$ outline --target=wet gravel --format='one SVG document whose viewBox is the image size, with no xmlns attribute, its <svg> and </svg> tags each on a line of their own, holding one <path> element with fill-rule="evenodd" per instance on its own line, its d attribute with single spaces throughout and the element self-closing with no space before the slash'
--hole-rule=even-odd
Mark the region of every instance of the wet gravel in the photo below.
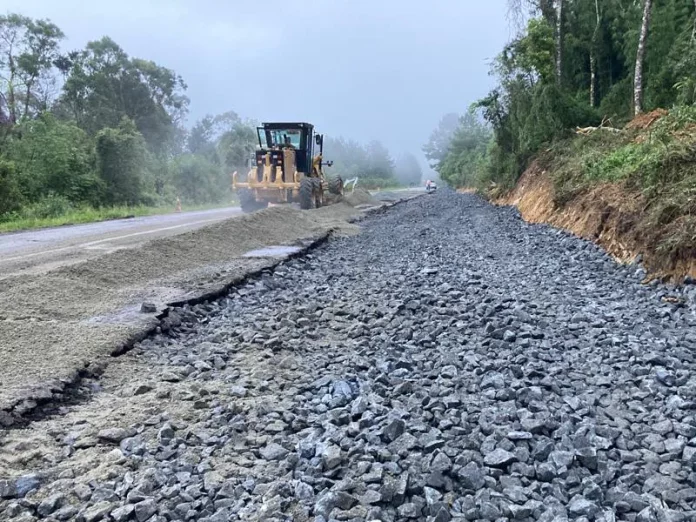
<svg viewBox="0 0 696 522">
<path fill-rule="evenodd" d="M 165 322 L 162 333 L 141 343 L 132 355 L 153 368 L 153 381 L 132 384 L 132 394 L 157 393 L 163 410 L 144 423 L 103 429 L 92 443 L 107 446 L 114 471 L 108 480 L 86 482 L 62 479 L 49 483 L 33 474 L 0 482 L 2 520 L 157 521 L 183 520 L 346 521 L 600 521 L 671 522 L 696 520 L 696 339 L 695 288 L 639 284 L 644 275 L 639 267 L 619 267 L 596 246 L 550 228 L 525 224 L 512 209 L 493 208 L 474 196 L 442 192 L 410 201 L 366 221 L 361 236 L 333 240 L 309 255 L 284 264 L 215 303 L 180 310 Z M 164 411 L 177 402 L 191 403 L 194 414 L 179 417 Z M 66 441 L 67 454 L 81 449 Z"/>
</svg>

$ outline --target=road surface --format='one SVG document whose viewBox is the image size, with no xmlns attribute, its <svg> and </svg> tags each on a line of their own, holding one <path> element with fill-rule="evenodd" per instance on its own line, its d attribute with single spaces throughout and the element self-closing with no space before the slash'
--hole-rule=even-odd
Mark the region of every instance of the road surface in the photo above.
<svg viewBox="0 0 696 522">
<path fill-rule="evenodd" d="M 527 225 L 512 208 L 496 208 L 471 195 L 442 191 L 365 218 L 359 235 L 326 242 L 308 255 L 286 262 L 221 299 L 174 312 L 178 324 L 143 341 L 125 356 L 113 359 L 100 380 L 81 383 L 81 401 L 19 430 L 8 430 L 1 443 L 0 520 L 20 522 L 43 520 L 174 520 L 227 521 L 314 520 L 582 522 L 692 522 L 696 520 L 696 357 L 696 321 L 691 304 L 679 307 L 659 300 L 665 293 L 686 295 L 686 289 L 641 285 L 635 267 L 620 266 L 593 244 L 546 226 Z"/>
<path fill-rule="evenodd" d="M 188 231 L 241 214 L 241 209 L 237 207 L 149 216 L 43 229 L 25 232 L 5 234 L 0 235 L 0 278 L 19 273 L 34 273 L 65 265 L 74 263 L 122 248 L 132 248 L 150 240 L 169 236 Z"/>
</svg>

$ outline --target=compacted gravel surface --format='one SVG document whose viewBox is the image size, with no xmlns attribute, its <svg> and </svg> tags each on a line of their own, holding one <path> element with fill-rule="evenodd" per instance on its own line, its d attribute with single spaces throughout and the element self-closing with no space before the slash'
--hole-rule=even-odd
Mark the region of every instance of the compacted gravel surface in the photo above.
<svg viewBox="0 0 696 522">
<path fill-rule="evenodd" d="M 156 394 L 162 408 L 146 421 L 103 428 L 89 443 L 58 433 L 67 460 L 88 448 L 103 448 L 108 473 L 85 482 L 65 471 L 58 477 L 40 469 L 0 482 L 1 519 L 164 522 L 169 520 L 360 521 L 451 520 L 492 521 L 696 521 L 696 316 L 693 309 L 694 289 L 639 284 L 644 274 L 639 267 L 620 267 L 594 245 L 547 227 L 525 224 L 513 210 L 492 207 L 474 196 L 441 192 L 404 203 L 366 221 L 360 236 L 335 240 L 252 281 L 218 302 L 182 309 L 165 322 L 164 332 L 142 342 L 129 356 L 151 369 L 151 379 L 130 390 L 134 397 Z"/>
</svg>

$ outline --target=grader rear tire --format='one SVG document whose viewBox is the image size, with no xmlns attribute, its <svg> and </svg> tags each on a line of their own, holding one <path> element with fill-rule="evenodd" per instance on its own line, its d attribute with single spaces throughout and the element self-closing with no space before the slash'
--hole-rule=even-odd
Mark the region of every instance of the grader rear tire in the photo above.
<svg viewBox="0 0 696 522">
<path fill-rule="evenodd" d="M 314 179 L 305 177 L 300 181 L 299 194 L 299 200 L 300 208 L 304 210 L 308 210 L 314 208 L 315 201 L 314 196 Z"/>
<path fill-rule="evenodd" d="M 328 188 L 330 194 L 339 195 L 343 194 L 343 179 L 339 176 L 329 178 L 328 183 Z"/>
</svg>

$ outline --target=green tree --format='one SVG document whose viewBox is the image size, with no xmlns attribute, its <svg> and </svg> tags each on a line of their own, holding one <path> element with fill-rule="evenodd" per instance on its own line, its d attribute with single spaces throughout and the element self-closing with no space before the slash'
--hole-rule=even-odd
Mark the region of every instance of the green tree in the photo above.
<svg viewBox="0 0 696 522">
<path fill-rule="evenodd" d="M 230 171 L 243 169 L 247 166 L 248 162 L 257 146 L 258 140 L 255 128 L 240 121 L 233 124 L 232 128 L 223 133 L 219 138 L 217 147 L 219 156 L 221 157 L 223 166 Z"/>
<path fill-rule="evenodd" d="M 187 151 L 193 154 L 201 154 L 214 161 L 230 169 L 245 167 L 248 159 L 256 148 L 258 144 L 255 121 L 243 121 L 235 111 L 229 111 L 216 116 L 207 115 L 196 123 L 189 132 L 187 139 Z"/>
<path fill-rule="evenodd" d="M 3 90 L 2 94 L 4 105 L 7 111 L 7 118 L 12 125 L 18 121 L 18 102 L 17 98 L 19 86 L 19 68 L 17 61 L 22 44 L 23 36 L 27 26 L 30 22 L 29 18 L 16 14 L 11 14 L 4 16 L 0 16 L 0 69 L 2 73 Z"/>
<path fill-rule="evenodd" d="M 360 184 L 368 188 L 381 187 L 397 183 L 395 175 L 395 164 L 387 148 L 380 141 L 372 141 L 365 146 L 354 140 L 348 140 L 340 137 L 336 138 L 326 137 L 324 144 L 324 157 L 334 162 L 334 166 L 329 169 L 332 175 L 340 175 L 345 179 L 360 178 Z"/>
<path fill-rule="evenodd" d="M 148 173 L 145 167 L 149 161 L 145 141 L 132 120 L 123 117 L 117 128 L 105 128 L 98 132 L 96 138 L 96 149 L 98 172 L 105 185 L 105 201 L 111 205 L 135 205 L 143 203 L 147 190 L 147 183 Z"/>
<path fill-rule="evenodd" d="M 198 204 L 224 201 L 230 197 L 231 191 L 231 180 L 223 171 L 220 165 L 201 155 L 186 154 L 175 159 L 173 170 L 173 179 L 177 195 L 184 201 Z"/>
<path fill-rule="evenodd" d="M 187 151 L 192 154 L 206 155 L 209 159 L 214 157 L 217 153 L 215 145 L 215 120 L 213 116 L 208 115 L 203 118 L 194 124 L 187 136 Z"/>
<path fill-rule="evenodd" d="M 12 124 L 46 109 L 50 101 L 50 93 L 44 87 L 53 80 L 50 74 L 55 62 L 59 57 L 59 45 L 64 36 L 63 32 L 54 24 L 47 20 L 34 20 L 28 17 L 16 14 L 0 15 L 0 78 L 2 82 L 0 110 L 4 105 L 7 112 L 6 117 Z"/>
<path fill-rule="evenodd" d="M 394 180 L 395 170 L 395 164 L 387 148 L 380 141 L 374 140 L 366 146 L 367 160 L 367 164 L 363 174 L 367 178 L 389 181 Z"/>
<path fill-rule="evenodd" d="M 330 172 L 340 175 L 345 179 L 351 179 L 355 177 L 364 176 L 368 163 L 366 150 L 361 144 L 353 140 L 347 140 L 343 138 L 334 138 L 326 136 L 324 146 L 324 154 L 327 159 L 335 162 Z"/>
<path fill-rule="evenodd" d="M 0 157 L 0 221 L 7 215 L 20 209 L 23 201 L 16 176 L 15 166 L 12 162 Z"/>
<path fill-rule="evenodd" d="M 451 139 L 459 124 L 459 116 L 454 113 L 448 113 L 442 117 L 437 127 L 430 136 L 428 141 L 423 147 L 423 151 L 430 164 L 431 168 L 437 170 L 438 166 L 446 157 Z"/>
<path fill-rule="evenodd" d="M 92 135 L 106 128 L 115 128 L 124 117 L 133 121 L 153 152 L 164 155 L 171 146 L 176 134 L 177 124 L 187 112 L 188 100 L 183 93 L 187 87 L 182 78 L 171 70 L 160 66 L 150 61 L 130 58 L 112 39 L 106 38 L 88 43 L 85 50 L 75 55 L 69 64 L 68 73 L 61 102 L 79 125 Z"/>
<path fill-rule="evenodd" d="M 438 172 L 443 180 L 454 187 L 473 187 L 479 185 L 488 173 L 488 150 L 492 135 L 490 130 L 477 116 L 472 110 L 460 118 L 460 123 L 451 140 L 447 155 L 444 160 L 439 166 Z"/>
<path fill-rule="evenodd" d="M 35 202 L 51 194 L 59 195 L 72 202 L 97 204 L 101 198 L 102 185 L 95 172 L 93 146 L 86 133 L 72 123 L 59 121 L 48 112 L 35 119 L 25 121 L 19 124 L 8 145 L 8 154 L 15 167 L 17 181 L 24 200 L 28 202 Z"/>
</svg>

